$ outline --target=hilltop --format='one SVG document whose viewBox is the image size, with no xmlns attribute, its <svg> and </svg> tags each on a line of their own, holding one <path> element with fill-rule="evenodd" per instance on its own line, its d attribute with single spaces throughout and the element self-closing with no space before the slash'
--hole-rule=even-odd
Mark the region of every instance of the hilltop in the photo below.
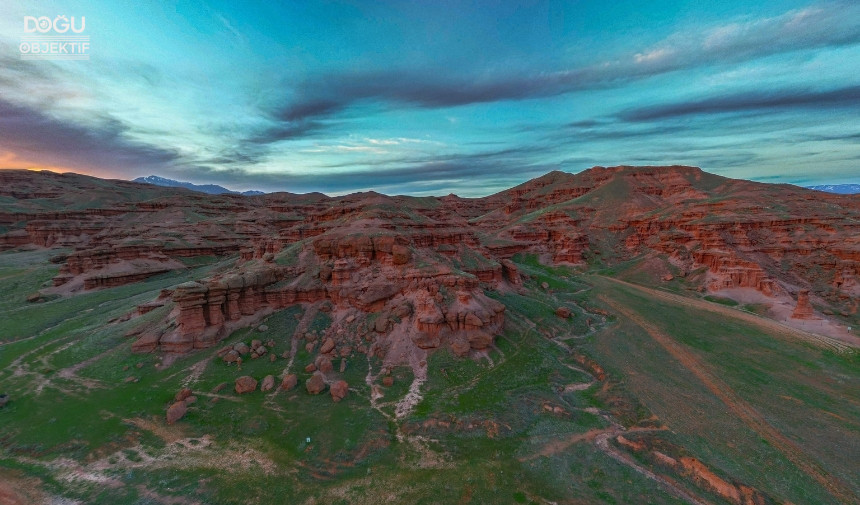
<svg viewBox="0 0 860 505">
<path fill-rule="evenodd" d="M 154 175 L 143 177 L 138 177 L 132 181 L 166 187 L 178 187 L 209 194 L 240 194 L 244 196 L 254 196 L 264 194 L 264 192 L 254 190 L 241 192 L 233 191 L 219 185 L 211 184 L 207 184 L 199 185 L 188 182 L 178 181 Z"/>
<path fill-rule="evenodd" d="M 0 170 L 0 308 L 5 322 L 0 341 L 0 378 L 11 401 L 0 411 L 9 433 L 0 438 L 0 477 L 21 485 L 33 478 L 42 494 L 132 504 L 140 495 L 214 503 L 275 499 L 366 502 L 418 500 L 430 496 L 446 502 L 638 501 L 642 496 L 655 503 L 797 503 L 852 502 L 860 492 L 850 464 L 860 453 L 858 430 L 856 355 L 860 277 L 860 201 L 855 197 L 725 178 L 689 166 L 639 167 L 595 167 L 576 174 L 553 172 L 485 198 L 389 196 L 373 192 L 334 197 L 312 194 L 212 195 L 179 188 L 47 172 Z"/>
</svg>

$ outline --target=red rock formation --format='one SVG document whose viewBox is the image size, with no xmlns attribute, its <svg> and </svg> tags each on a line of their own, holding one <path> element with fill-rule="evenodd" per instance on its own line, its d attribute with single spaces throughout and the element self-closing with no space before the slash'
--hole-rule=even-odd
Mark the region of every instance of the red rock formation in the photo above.
<svg viewBox="0 0 860 505">
<path fill-rule="evenodd" d="M 84 279 L 84 289 L 90 290 L 92 289 L 116 287 L 141 281 L 153 276 L 171 271 L 171 268 L 165 268 L 161 269 L 151 269 L 127 273 L 104 274 L 91 276 Z"/>
<path fill-rule="evenodd" d="M 511 259 L 518 253 L 535 254 L 544 262 L 582 265 L 587 257 L 609 265 L 640 258 L 671 263 L 680 276 L 707 289 L 751 288 L 773 297 L 799 286 L 831 285 L 832 290 L 809 293 L 836 312 L 851 313 L 860 294 L 860 204 L 854 199 L 791 188 L 721 178 L 690 167 L 596 167 L 576 175 L 554 172 L 492 196 L 477 199 L 389 197 L 370 192 L 332 198 L 320 194 L 298 195 L 278 193 L 251 199 L 233 195 L 206 195 L 119 181 L 96 181 L 82 175 L 0 171 L 0 194 L 8 198 L 0 207 L 0 249 L 23 247 L 61 247 L 73 249 L 54 258 L 61 266 L 53 289 L 64 294 L 80 289 L 110 288 L 197 263 L 186 259 L 205 256 L 222 261 L 215 274 L 176 287 L 161 303 L 140 305 L 139 314 L 163 304 L 173 311 L 159 327 L 138 332 L 134 350 L 180 352 L 211 346 L 236 329 L 292 304 L 327 302 L 337 311 L 354 313 L 371 334 L 365 342 L 354 342 L 350 333 L 326 335 L 335 341 L 334 353 L 360 348 L 382 355 L 407 340 L 423 350 L 447 346 L 460 354 L 487 347 L 504 326 L 504 307 L 485 295 L 484 290 L 523 285 L 519 268 Z"/>
<path fill-rule="evenodd" d="M 166 420 L 168 424 L 173 424 L 182 418 L 187 412 L 187 405 L 184 399 L 175 402 L 169 407 L 166 413 Z"/>
<path fill-rule="evenodd" d="M 348 392 L 348 383 L 343 380 L 339 380 L 331 385 L 330 392 L 333 402 L 339 402 L 345 398 Z"/>
<path fill-rule="evenodd" d="M 507 259 L 503 259 L 501 262 L 504 278 L 510 283 L 514 285 L 520 285 L 522 282 L 518 267 L 511 261 Z"/>
<path fill-rule="evenodd" d="M 809 300 L 809 290 L 802 290 L 798 292 L 797 303 L 792 313 L 791 318 L 796 319 L 815 319 L 814 310 Z"/>
<path fill-rule="evenodd" d="M 253 392 L 256 390 L 258 382 L 252 377 L 248 376 L 241 376 L 235 380 L 235 390 L 237 394 L 244 394 Z"/>
<path fill-rule="evenodd" d="M 309 394 L 316 395 L 321 393 L 325 390 L 326 386 L 325 379 L 321 372 L 316 371 L 306 382 L 306 389 Z"/>
<path fill-rule="evenodd" d="M 297 386 L 298 382 L 297 375 L 295 374 L 289 374 L 283 377 L 280 388 L 285 391 L 291 391 Z"/>
<path fill-rule="evenodd" d="M 740 287 L 746 287 L 755 289 L 769 296 L 774 296 L 782 290 L 773 279 L 768 278 L 760 265 L 754 262 L 743 260 L 731 253 L 713 250 L 693 252 L 693 256 L 699 264 L 707 266 L 712 275 L 707 287 L 711 290 L 716 290 Z"/>
</svg>

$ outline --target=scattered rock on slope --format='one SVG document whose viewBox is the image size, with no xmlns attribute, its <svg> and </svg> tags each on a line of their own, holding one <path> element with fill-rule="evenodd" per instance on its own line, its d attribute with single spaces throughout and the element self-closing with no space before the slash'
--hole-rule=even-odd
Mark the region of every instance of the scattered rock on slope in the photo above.
<svg viewBox="0 0 860 505">
<path fill-rule="evenodd" d="M 289 391 L 293 389 L 297 386 L 297 378 L 296 374 L 291 374 L 284 376 L 280 387 L 282 390 Z"/>
<path fill-rule="evenodd" d="M 187 412 L 187 406 L 185 401 L 175 401 L 168 409 L 166 414 L 167 424 L 173 424 L 182 418 Z"/>
<path fill-rule="evenodd" d="M 346 396 L 348 392 L 348 384 L 345 380 L 340 380 L 332 384 L 330 391 L 332 398 L 334 402 L 338 402 Z"/>
<path fill-rule="evenodd" d="M 263 378 L 261 384 L 261 391 L 265 392 L 270 390 L 274 388 L 275 381 L 273 375 L 268 375 Z"/>
<path fill-rule="evenodd" d="M 326 385 L 324 377 L 321 372 L 316 371 L 306 382 L 306 388 L 309 393 L 314 395 L 319 394 L 325 390 Z"/>
<path fill-rule="evenodd" d="M 255 391 L 257 386 L 257 381 L 253 378 L 249 376 L 243 376 L 236 379 L 235 384 L 235 389 L 236 393 L 241 394 L 249 393 Z"/>
</svg>

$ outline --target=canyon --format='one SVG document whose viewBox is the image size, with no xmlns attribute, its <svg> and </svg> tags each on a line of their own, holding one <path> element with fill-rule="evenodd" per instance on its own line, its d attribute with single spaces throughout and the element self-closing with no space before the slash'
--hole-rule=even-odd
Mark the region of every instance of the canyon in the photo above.
<svg viewBox="0 0 860 505">
<path fill-rule="evenodd" d="M 347 333 L 336 324 L 328 334 L 343 345 L 384 356 L 403 342 L 426 350 L 446 346 L 461 355 L 485 349 L 504 326 L 504 306 L 486 296 L 485 290 L 517 290 L 521 280 L 512 256 L 532 253 L 548 264 L 579 266 L 600 264 L 608 267 L 635 260 L 655 284 L 681 278 L 692 289 L 711 294 L 744 288 L 797 305 L 792 319 L 812 319 L 817 312 L 848 317 L 856 316 L 860 297 L 860 201 L 850 196 L 824 194 L 786 185 L 776 186 L 723 178 L 692 167 L 595 167 L 578 174 L 554 172 L 486 198 L 387 196 L 370 192 L 331 198 L 320 194 L 208 195 L 123 181 L 103 181 L 79 175 L 12 171 L 0 171 L 0 196 L 12 200 L 0 209 L 0 250 L 24 247 L 53 248 L 59 251 L 51 260 L 61 268 L 45 292 L 73 296 L 78 292 L 124 285 L 185 267 L 183 259 L 235 257 L 232 268 L 173 288 L 160 303 L 171 308 L 165 321 L 138 333 L 133 350 L 178 353 L 214 346 L 231 331 L 293 304 L 329 301 L 339 320 L 352 316 Z"/>
</svg>

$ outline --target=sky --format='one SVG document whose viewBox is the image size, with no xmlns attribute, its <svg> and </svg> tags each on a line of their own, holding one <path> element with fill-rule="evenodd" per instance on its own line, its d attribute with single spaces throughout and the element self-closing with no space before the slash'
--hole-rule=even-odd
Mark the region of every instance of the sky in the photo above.
<svg viewBox="0 0 860 505">
<path fill-rule="evenodd" d="M 575 173 L 596 165 L 693 165 L 727 177 L 798 185 L 860 183 L 860 3 L 853 1 L 566 1 L 288 1 L 22 1 L 0 0 L 0 168 L 48 169 L 124 179 L 152 174 L 195 183 L 214 183 L 238 190 L 345 193 L 372 190 L 388 194 L 483 196 L 555 170 Z M 25 16 L 82 17 L 90 40 L 89 61 L 21 60 Z"/>
</svg>

